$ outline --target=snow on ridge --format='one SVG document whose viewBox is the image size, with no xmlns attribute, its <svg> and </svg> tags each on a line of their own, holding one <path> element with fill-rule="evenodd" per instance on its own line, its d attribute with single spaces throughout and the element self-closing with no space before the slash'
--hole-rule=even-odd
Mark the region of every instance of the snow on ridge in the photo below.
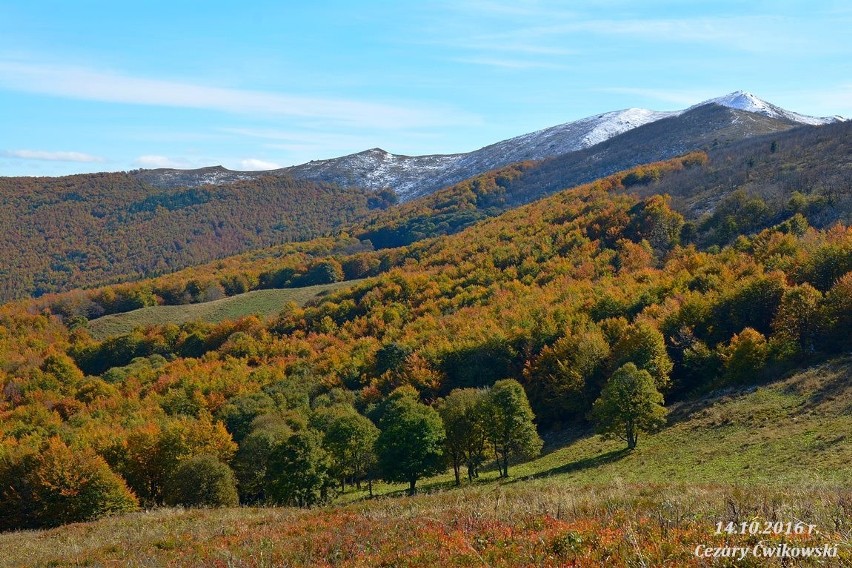
<svg viewBox="0 0 852 568">
<path fill-rule="evenodd" d="M 501 141 L 468 153 L 415 156 L 392 154 L 378 147 L 337 158 L 311 161 L 303 164 L 266 172 L 232 172 L 223 168 L 190 172 L 175 170 L 158 174 L 163 182 L 196 185 L 200 183 L 224 184 L 261 175 L 291 174 L 295 179 L 309 179 L 371 189 L 392 188 L 403 201 L 452 184 L 482 172 L 524 160 L 540 160 L 591 147 L 638 127 L 710 104 L 718 104 L 729 108 L 809 125 L 820 125 L 845 120 L 840 117 L 812 117 L 785 110 L 744 91 L 736 91 L 727 95 L 708 100 L 683 110 L 662 112 L 639 108 L 631 108 L 608 112 L 553 126 Z"/>
<path fill-rule="evenodd" d="M 738 91 L 677 111 L 657 111 L 640 108 L 631 108 L 599 114 L 532 132 L 498 142 L 468 153 L 424 156 L 405 156 L 392 154 L 379 149 L 374 149 L 328 162 L 333 163 L 335 168 L 351 169 L 348 178 L 350 183 L 370 188 L 392 187 L 403 201 L 433 190 L 437 187 L 449 185 L 481 172 L 525 160 L 538 160 L 588 148 L 638 127 L 666 118 L 680 115 L 692 109 L 712 103 L 735 109 L 799 123 L 817 125 L 835 122 L 837 118 L 817 118 L 787 111 L 744 91 Z"/>
<path fill-rule="evenodd" d="M 713 103 L 729 108 L 751 112 L 774 118 L 785 119 L 802 124 L 813 125 L 823 125 L 843 121 L 843 117 L 815 117 L 786 110 L 761 99 L 749 92 L 741 91 L 736 91 L 729 94 L 702 102 L 689 108 L 694 108 Z"/>
<path fill-rule="evenodd" d="M 582 139 L 585 148 L 600 143 L 634 128 L 665 118 L 678 115 L 681 111 L 656 111 L 640 108 L 630 108 L 625 110 L 608 113 L 600 117 L 607 116 L 606 120 L 599 121 Z"/>
</svg>

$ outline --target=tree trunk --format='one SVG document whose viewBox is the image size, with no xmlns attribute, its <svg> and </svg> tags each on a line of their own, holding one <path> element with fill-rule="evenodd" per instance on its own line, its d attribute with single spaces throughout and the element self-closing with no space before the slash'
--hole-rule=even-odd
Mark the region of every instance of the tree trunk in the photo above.
<svg viewBox="0 0 852 568">
<path fill-rule="evenodd" d="M 456 486 L 460 486 L 461 482 L 460 481 L 460 465 L 454 462 L 453 466 L 455 478 L 455 482 Z"/>
<path fill-rule="evenodd" d="M 416 478 L 410 480 L 409 493 L 409 495 L 414 495 L 416 490 L 415 487 L 416 482 Z"/>
<path fill-rule="evenodd" d="M 372 478 L 369 478 L 368 480 L 368 484 L 369 496 L 372 497 L 373 497 L 373 491 Z"/>
<path fill-rule="evenodd" d="M 632 421 L 628 421 L 626 425 L 626 437 L 627 441 L 628 449 L 631 450 L 635 448 L 637 443 L 637 436 L 635 430 L 634 425 Z"/>
</svg>

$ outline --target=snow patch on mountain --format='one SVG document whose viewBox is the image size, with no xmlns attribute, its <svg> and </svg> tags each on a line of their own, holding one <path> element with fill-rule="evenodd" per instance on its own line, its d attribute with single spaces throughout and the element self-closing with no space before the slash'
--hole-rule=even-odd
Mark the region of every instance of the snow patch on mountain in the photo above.
<svg viewBox="0 0 852 568">
<path fill-rule="evenodd" d="M 607 118 L 596 123 L 592 129 L 582 139 L 584 147 L 588 147 L 600 143 L 629 130 L 660 119 L 678 115 L 681 111 L 662 112 L 639 108 L 632 108 L 608 113 L 599 116 Z"/>
<path fill-rule="evenodd" d="M 841 117 L 815 117 L 792 112 L 772 104 L 757 97 L 751 93 L 743 91 L 736 91 L 729 94 L 703 102 L 691 108 L 713 103 L 730 108 L 760 114 L 774 118 L 786 119 L 797 123 L 811 125 L 820 125 L 829 124 L 845 120 Z"/>
</svg>

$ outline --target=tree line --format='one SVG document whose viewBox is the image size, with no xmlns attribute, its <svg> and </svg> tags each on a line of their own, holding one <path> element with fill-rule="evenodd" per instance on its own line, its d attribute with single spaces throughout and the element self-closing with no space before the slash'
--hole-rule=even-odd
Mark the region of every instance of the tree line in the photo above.
<svg viewBox="0 0 852 568">
<path fill-rule="evenodd" d="M 372 497 L 372 482 L 377 479 L 408 484 L 408 494 L 414 494 L 418 480 L 452 469 L 456 485 L 460 485 L 462 467 L 471 483 L 492 460 L 501 478 L 509 477 L 509 465 L 538 456 L 543 444 L 534 424 L 534 416 L 522 385 L 513 379 L 503 379 L 488 388 L 454 390 L 431 405 L 424 404 L 415 388 L 400 386 L 378 404 L 369 405 L 364 415 L 352 406 L 352 394 L 338 389 L 317 397 L 307 406 L 295 405 L 274 388 L 230 400 L 216 415 L 146 422 L 130 430 L 124 438 L 101 441 L 101 446 L 69 446 L 56 435 L 45 439 L 37 450 L 7 443 L 0 454 L 0 530 L 48 527 L 156 506 L 216 507 L 243 504 L 309 507 L 327 503 L 353 485 L 359 490 L 366 484 Z M 601 433 L 626 439 L 628 449 L 634 449 L 639 431 L 654 431 L 665 423 L 665 408 L 650 375 L 629 362 L 612 376 L 593 411 Z"/>
</svg>

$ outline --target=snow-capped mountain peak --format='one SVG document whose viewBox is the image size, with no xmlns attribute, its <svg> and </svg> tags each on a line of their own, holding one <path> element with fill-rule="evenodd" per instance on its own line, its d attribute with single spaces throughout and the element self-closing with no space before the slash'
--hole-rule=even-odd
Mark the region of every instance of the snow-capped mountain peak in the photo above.
<svg viewBox="0 0 852 568">
<path fill-rule="evenodd" d="M 751 93 L 743 91 L 735 91 L 735 92 L 707 101 L 709 103 L 714 103 L 731 108 L 765 114 L 772 113 L 772 105 L 760 99 Z"/>
<path fill-rule="evenodd" d="M 755 113 L 774 118 L 786 119 L 800 124 L 817 125 L 828 124 L 844 120 L 842 117 L 815 117 L 801 114 L 786 110 L 761 99 L 751 93 L 743 91 L 736 91 L 726 95 L 705 101 L 690 108 L 711 104 L 715 104 L 734 109 Z"/>
</svg>

